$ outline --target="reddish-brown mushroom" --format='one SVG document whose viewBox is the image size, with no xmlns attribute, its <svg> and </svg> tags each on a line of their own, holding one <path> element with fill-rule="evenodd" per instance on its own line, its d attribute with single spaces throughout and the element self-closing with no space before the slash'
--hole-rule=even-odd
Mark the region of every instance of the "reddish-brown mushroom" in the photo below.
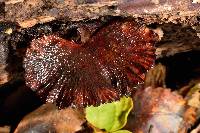
<svg viewBox="0 0 200 133">
<path fill-rule="evenodd" d="M 80 107 L 84 107 L 88 105 L 99 105 L 97 104 L 108 102 L 119 99 L 123 95 L 129 95 L 132 88 L 140 83 L 143 83 L 145 76 L 145 72 L 151 68 L 154 63 L 155 57 L 155 51 L 154 44 L 157 39 L 157 35 L 143 25 L 138 24 L 132 20 L 125 20 L 121 21 L 116 21 L 102 28 L 98 31 L 84 44 L 80 45 L 53 35 L 41 37 L 32 41 L 30 46 L 27 51 L 24 61 L 25 75 L 26 85 L 37 92 L 40 97 L 48 102 L 55 102 L 61 108 L 72 105 Z"/>
</svg>

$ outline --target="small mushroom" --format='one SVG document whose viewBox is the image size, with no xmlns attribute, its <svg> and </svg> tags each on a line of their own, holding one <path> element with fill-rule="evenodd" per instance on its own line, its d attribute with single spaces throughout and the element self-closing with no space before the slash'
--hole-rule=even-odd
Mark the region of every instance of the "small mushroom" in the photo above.
<svg viewBox="0 0 200 133">
<path fill-rule="evenodd" d="M 144 26 L 132 20 L 118 20 L 112 22 L 100 29 L 86 42 L 80 45 L 72 41 L 66 40 L 54 35 L 45 36 L 33 40 L 30 46 L 27 50 L 24 60 L 25 75 L 26 85 L 36 92 L 45 102 L 57 103 L 60 108 L 69 107 L 67 106 L 84 107 L 90 105 L 96 105 L 117 100 L 124 95 L 130 95 L 134 87 L 144 82 L 145 75 L 146 71 L 150 69 L 153 66 L 155 58 L 155 49 L 154 44 L 158 38 L 157 34 Z"/>
</svg>

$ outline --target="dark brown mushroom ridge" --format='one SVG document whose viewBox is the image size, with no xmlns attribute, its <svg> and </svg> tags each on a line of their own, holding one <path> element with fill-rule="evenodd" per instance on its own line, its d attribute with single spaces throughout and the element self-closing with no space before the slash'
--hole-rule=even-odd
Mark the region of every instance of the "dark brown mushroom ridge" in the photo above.
<svg viewBox="0 0 200 133">
<path fill-rule="evenodd" d="M 61 108 L 69 106 L 84 107 L 90 105 L 98 105 L 101 103 L 112 102 L 110 101 L 118 100 L 121 96 L 130 94 L 133 88 L 144 81 L 146 71 L 150 69 L 154 63 L 155 57 L 155 49 L 154 44 L 157 39 L 157 35 L 143 25 L 137 23 L 132 20 L 124 20 L 122 21 L 116 21 L 111 23 L 97 31 L 85 44 L 76 44 L 75 42 L 66 40 L 54 35 L 44 36 L 38 39 L 34 39 L 31 43 L 30 47 L 27 50 L 24 60 L 25 75 L 26 85 L 36 92 L 41 98 L 47 102 L 52 102 L 57 104 Z"/>
</svg>

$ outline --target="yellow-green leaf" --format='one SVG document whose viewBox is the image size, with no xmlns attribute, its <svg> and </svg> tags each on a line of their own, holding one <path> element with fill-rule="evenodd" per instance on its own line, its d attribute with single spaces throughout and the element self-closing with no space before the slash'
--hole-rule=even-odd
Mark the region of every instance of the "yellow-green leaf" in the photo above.
<svg viewBox="0 0 200 133">
<path fill-rule="evenodd" d="M 119 100 L 121 101 L 116 101 L 111 103 L 101 104 L 101 105 L 97 107 L 91 106 L 86 108 L 86 117 L 87 121 L 91 123 L 94 126 L 100 129 L 104 129 L 109 132 L 113 132 L 118 130 L 125 126 L 127 119 L 129 113 L 133 107 L 133 102 L 131 98 L 127 97 L 123 97 Z"/>
<path fill-rule="evenodd" d="M 119 130 L 111 133 L 133 133 L 127 130 Z"/>
</svg>

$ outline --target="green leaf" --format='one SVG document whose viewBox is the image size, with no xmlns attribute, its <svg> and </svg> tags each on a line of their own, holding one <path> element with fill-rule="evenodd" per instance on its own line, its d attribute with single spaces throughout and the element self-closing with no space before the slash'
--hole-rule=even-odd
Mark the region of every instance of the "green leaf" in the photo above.
<svg viewBox="0 0 200 133">
<path fill-rule="evenodd" d="M 127 97 L 123 97 L 119 100 L 121 101 L 116 101 L 111 103 L 101 104 L 101 105 L 97 107 L 91 106 L 86 108 L 86 117 L 87 121 L 91 123 L 94 126 L 100 129 L 104 129 L 109 132 L 113 132 L 118 130 L 125 126 L 127 119 L 129 113 L 133 107 L 133 102 L 131 98 Z"/>
<path fill-rule="evenodd" d="M 133 133 L 127 130 L 119 130 L 111 133 Z"/>
</svg>

